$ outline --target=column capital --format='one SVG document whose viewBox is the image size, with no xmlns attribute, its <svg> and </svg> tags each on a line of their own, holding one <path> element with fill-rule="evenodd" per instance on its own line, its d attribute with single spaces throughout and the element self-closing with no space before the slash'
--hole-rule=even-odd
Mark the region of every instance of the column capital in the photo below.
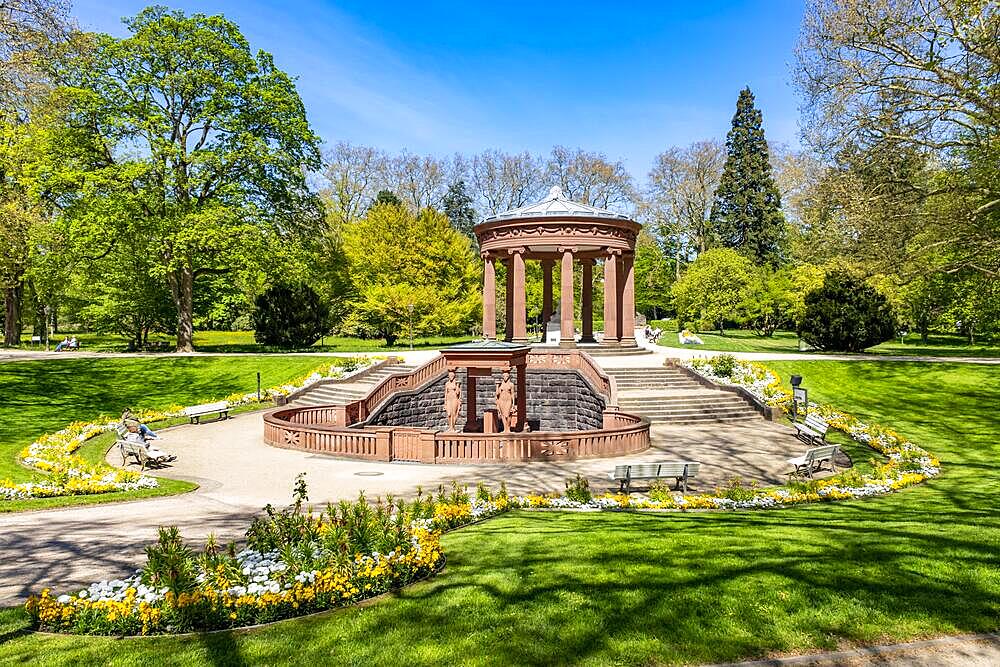
<svg viewBox="0 0 1000 667">
<path fill-rule="evenodd" d="M 615 249 L 611 248 L 613 249 L 608 249 L 606 250 L 606 254 L 610 256 L 621 256 L 624 252 L 620 249 Z"/>
<path fill-rule="evenodd" d="M 560 246 L 556 249 L 561 253 L 569 252 L 574 254 L 578 252 L 579 248 L 576 246 Z"/>
<path fill-rule="evenodd" d="M 523 247 L 516 247 L 507 249 L 508 254 L 512 256 L 518 254 L 522 255 L 527 253 L 527 248 L 522 246 Z"/>
<path fill-rule="evenodd" d="M 489 251 L 480 251 L 480 255 L 481 259 L 486 260 L 493 260 L 497 257 L 495 254 Z"/>
</svg>

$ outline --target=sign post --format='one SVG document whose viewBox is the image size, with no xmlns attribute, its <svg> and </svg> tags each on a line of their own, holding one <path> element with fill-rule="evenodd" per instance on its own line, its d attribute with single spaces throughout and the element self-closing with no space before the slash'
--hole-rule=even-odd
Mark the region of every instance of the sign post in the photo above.
<svg viewBox="0 0 1000 667">
<path fill-rule="evenodd" d="M 802 412 L 803 416 L 806 416 L 808 409 L 808 405 L 807 390 L 801 386 L 793 387 L 793 422 L 796 419 L 798 411 L 798 405 L 801 401 L 802 407 Z"/>
</svg>

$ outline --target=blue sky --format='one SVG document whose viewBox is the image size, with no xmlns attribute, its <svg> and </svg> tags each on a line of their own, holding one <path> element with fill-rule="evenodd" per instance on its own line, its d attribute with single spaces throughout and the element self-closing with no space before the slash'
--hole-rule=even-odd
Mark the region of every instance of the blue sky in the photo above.
<svg viewBox="0 0 1000 667">
<path fill-rule="evenodd" d="M 603 152 L 613 159 L 623 159 L 635 176 L 643 179 L 655 155 L 670 146 L 726 135 L 739 89 L 748 84 L 755 93 L 769 140 L 797 145 L 797 100 L 790 80 L 794 49 L 802 13 L 802 3 L 783 0 L 622 3 L 602 2 L 419 2 L 204 0 L 200 2 L 174 1 L 168 5 L 189 12 L 222 13 L 239 25 L 253 47 L 273 53 L 278 66 L 295 77 L 315 131 L 328 143 L 344 140 L 387 149 L 444 155 L 459 151 L 472 154 L 486 148 L 545 153 L 555 144 Z M 120 17 L 137 13 L 146 3 L 127 0 L 77 0 L 73 10 L 82 28 L 124 35 Z"/>
</svg>

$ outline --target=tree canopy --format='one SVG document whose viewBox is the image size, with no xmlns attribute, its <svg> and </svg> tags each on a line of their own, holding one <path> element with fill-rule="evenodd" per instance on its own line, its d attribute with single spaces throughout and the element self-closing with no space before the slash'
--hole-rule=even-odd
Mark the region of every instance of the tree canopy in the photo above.
<svg viewBox="0 0 1000 667">
<path fill-rule="evenodd" d="M 307 187 L 304 169 L 319 167 L 318 140 L 310 128 L 294 84 L 265 51 L 254 54 L 236 25 L 220 16 L 190 15 L 153 6 L 124 21 L 130 35 L 122 39 L 100 34 L 88 35 L 86 48 L 58 65 L 54 107 L 63 123 L 47 137 L 46 186 L 54 192 L 66 215 L 78 226 L 77 237 L 88 241 L 98 253 L 110 253 L 125 239 L 140 239 L 170 290 L 177 314 L 177 350 L 192 350 L 194 287 L 200 277 L 228 272 L 254 262 L 270 236 L 287 236 L 315 229 L 320 219 L 318 200 Z"/>
</svg>

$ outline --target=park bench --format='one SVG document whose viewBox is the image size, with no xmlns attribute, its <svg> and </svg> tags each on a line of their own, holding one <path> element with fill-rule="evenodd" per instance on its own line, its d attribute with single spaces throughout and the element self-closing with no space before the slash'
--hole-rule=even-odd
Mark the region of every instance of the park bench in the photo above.
<svg viewBox="0 0 1000 667">
<path fill-rule="evenodd" d="M 145 445 L 136 442 L 125 440 L 129 430 L 123 425 L 117 425 L 115 429 L 117 433 L 117 439 L 116 444 L 122 457 L 122 465 L 125 465 L 129 457 L 133 458 L 140 467 L 140 473 L 148 466 L 152 464 L 159 466 L 165 462 L 166 459 L 150 457 Z"/>
<path fill-rule="evenodd" d="M 189 418 L 191 424 L 200 424 L 200 418 L 209 414 L 218 413 L 220 420 L 228 419 L 229 415 L 229 407 L 227 401 L 218 401 L 218 402 L 203 404 L 184 408 L 183 414 Z"/>
<path fill-rule="evenodd" d="M 796 435 L 807 444 L 819 446 L 825 443 L 825 439 L 829 426 L 823 418 L 814 414 L 807 415 L 803 423 L 792 423 L 796 430 Z"/>
<path fill-rule="evenodd" d="M 839 450 L 839 445 L 825 445 L 808 449 L 805 454 L 787 460 L 787 462 L 795 467 L 794 471 L 788 474 L 792 476 L 805 474 L 812 479 L 814 472 L 820 471 L 824 462 L 828 463 L 831 471 L 836 473 L 835 457 Z"/>
<path fill-rule="evenodd" d="M 700 463 L 694 462 L 662 462 L 618 465 L 608 477 L 613 481 L 619 482 L 621 491 L 628 493 L 632 481 L 639 480 L 674 479 L 676 483 L 676 488 L 687 492 L 687 481 L 696 476 L 700 468 Z"/>
</svg>

